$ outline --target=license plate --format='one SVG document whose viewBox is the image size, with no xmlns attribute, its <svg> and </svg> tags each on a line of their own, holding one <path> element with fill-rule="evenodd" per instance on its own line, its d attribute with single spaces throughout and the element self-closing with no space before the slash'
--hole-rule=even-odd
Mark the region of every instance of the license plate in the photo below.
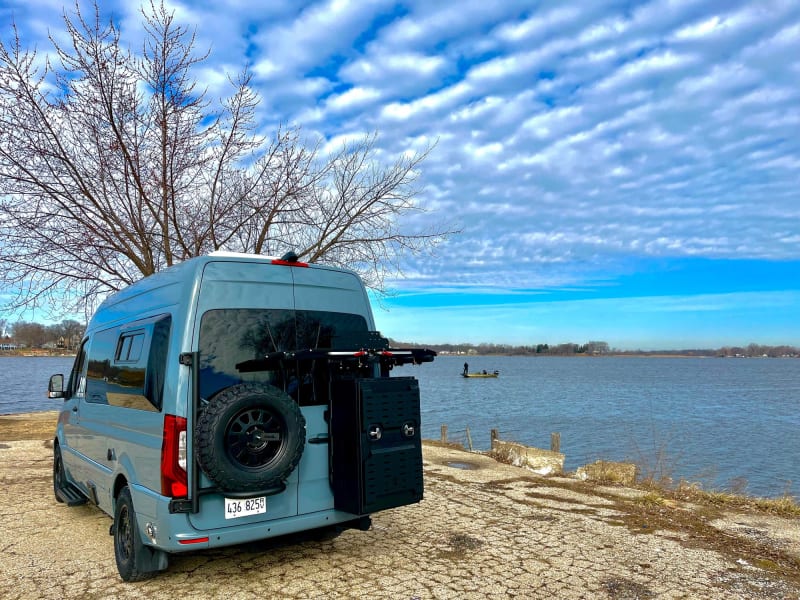
<svg viewBox="0 0 800 600">
<path fill-rule="evenodd" d="M 262 496 L 248 499 L 237 499 L 225 498 L 225 519 L 231 519 L 266 513 L 266 497 Z"/>
</svg>

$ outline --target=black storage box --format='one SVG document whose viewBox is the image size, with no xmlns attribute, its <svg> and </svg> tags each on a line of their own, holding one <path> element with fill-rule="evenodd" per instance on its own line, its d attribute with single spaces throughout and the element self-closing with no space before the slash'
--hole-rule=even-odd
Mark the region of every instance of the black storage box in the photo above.
<svg viewBox="0 0 800 600">
<path fill-rule="evenodd" d="M 331 431 L 330 447 L 331 455 L 332 484 L 336 509 L 360 515 L 418 502 L 423 498 L 423 478 L 421 445 L 419 383 L 413 377 L 355 379 L 334 382 L 331 397 L 330 427 Z"/>
</svg>

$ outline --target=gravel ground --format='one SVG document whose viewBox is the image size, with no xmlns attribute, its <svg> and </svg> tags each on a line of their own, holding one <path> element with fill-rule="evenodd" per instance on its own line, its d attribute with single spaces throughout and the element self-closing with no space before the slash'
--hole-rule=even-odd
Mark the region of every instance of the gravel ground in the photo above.
<svg viewBox="0 0 800 600">
<path fill-rule="evenodd" d="M 4 598 L 353 598 L 374 597 L 399 599 L 466 598 L 800 598 L 800 526 L 796 520 L 757 514 L 710 511 L 705 508 L 671 503 L 651 506 L 644 491 L 591 486 L 563 478 L 543 478 L 483 456 L 428 444 L 424 447 L 426 498 L 419 504 L 374 514 L 370 532 L 313 533 L 171 557 L 169 570 L 146 582 L 124 584 L 115 571 L 109 518 L 92 505 L 69 508 L 54 501 L 51 487 L 52 443 L 47 440 L 52 415 L 0 417 L 0 594 Z M 37 429 L 30 423 L 38 418 L 46 427 Z"/>
</svg>

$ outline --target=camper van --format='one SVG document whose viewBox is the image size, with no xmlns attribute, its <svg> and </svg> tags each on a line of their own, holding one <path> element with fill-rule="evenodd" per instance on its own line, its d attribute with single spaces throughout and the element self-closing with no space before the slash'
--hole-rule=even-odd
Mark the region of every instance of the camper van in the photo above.
<svg viewBox="0 0 800 600">
<path fill-rule="evenodd" d="M 73 506 L 89 501 L 114 518 L 110 529 L 119 573 L 124 581 L 142 580 L 168 567 L 168 554 L 242 543 L 306 530 L 332 527 L 369 529 L 371 513 L 421 501 L 423 495 L 419 387 L 415 377 L 389 377 L 395 367 L 433 361 L 436 352 L 422 349 L 395 349 L 376 331 L 365 287 L 355 272 L 300 262 L 292 253 L 279 259 L 245 254 L 215 253 L 185 261 L 142 280 L 105 299 L 90 322 L 70 373 L 51 376 L 48 397 L 63 399 L 54 440 L 53 483 L 56 500 Z"/>
</svg>

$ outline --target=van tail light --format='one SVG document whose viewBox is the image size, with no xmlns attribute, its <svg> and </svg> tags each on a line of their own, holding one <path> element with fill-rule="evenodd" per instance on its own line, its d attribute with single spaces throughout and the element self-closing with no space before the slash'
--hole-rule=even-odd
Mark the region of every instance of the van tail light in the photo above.
<svg viewBox="0 0 800 600">
<path fill-rule="evenodd" d="M 188 496 L 187 473 L 187 418 L 170 415 L 165 415 L 161 456 L 161 490 L 163 495 L 174 498 L 184 498 Z"/>
</svg>

